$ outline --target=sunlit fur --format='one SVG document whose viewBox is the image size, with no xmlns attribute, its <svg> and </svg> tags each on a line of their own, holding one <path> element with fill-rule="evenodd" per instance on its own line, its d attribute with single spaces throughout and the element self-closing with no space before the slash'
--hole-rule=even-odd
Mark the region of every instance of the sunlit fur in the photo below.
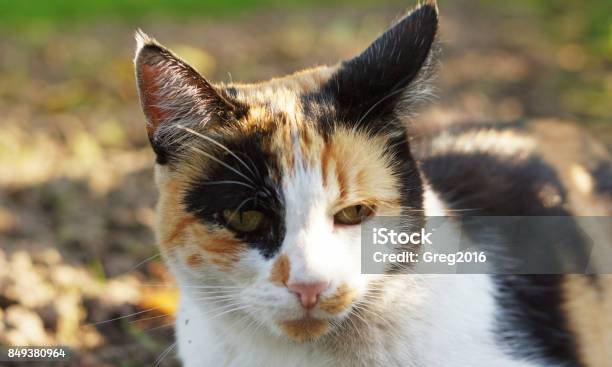
<svg viewBox="0 0 612 367">
<path fill-rule="evenodd" d="M 496 281 L 488 275 L 361 274 L 360 227 L 334 223 L 334 213 L 353 204 L 367 205 L 379 216 L 405 215 L 414 224 L 422 223 L 428 215 L 456 215 L 437 187 L 444 183 L 420 169 L 425 164 L 412 158 L 401 120 L 414 112 L 414 105 L 432 91 L 426 82 L 431 75 L 437 19 L 436 6 L 429 2 L 401 21 L 358 58 L 331 67 L 323 66 L 257 84 L 211 84 L 174 54 L 140 31 L 137 35 L 136 74 L 149 137 L 157 158 L 155 177 L 159 189 L 156 234 L 163 256 L 178 281 L 182 300 L 176 323 L 179 357 L 186 367 L 207 366 L 304 366 L 532 366 L 549 365 L 544 358 L 523 358 L 512 354 L 512 348 L 500 342 L 496 327 L 500 314 Z M 280 205 L 269 210 L 278 218 L 278 244 L 251 243 L 218 222 L 214 213 L 208 213 L 206 203 L 231 210 L 252 204 L 250 196 L 228 207 L 207 190 L 222 187 L 229 201 L 233 189 L 260 190 L 260 194 L 280 198 Z M 437 137 L 426 150 L 431 158 L 478 152 L 505 159 L 518 166 L 533 154 L 532 142 L 509 133 L 479 132 L 472 135 Z M 305 310 L 287 284 L 321 282 L 329 284 L 312 310 Z M 577 303 L 569 304 L 573 326 L 583 331 L 590 323 L 576 312 Z M 372 80 L 367 73 L 390 78 L 381 95 L 367 96 L 381 80 Z M 590 352 L 582 358 L 597 366 L 604 357 Z M 583 284 L 578 280 L 566 284 L 567 293 L 576 293 Z M 411 79 L 401 79 L 404 62 Z M 521 352 L 539 354 L 536 346 L 526 348 Z M 370 99 L 374 102 L 360 107 L 360 98 Z M 503 178 L 510 181 L 514 171 Z M 329 94 L 316 94 L 327 88 Z M 389 73 L 381 69 L 388 63 Z"/>
</svg>

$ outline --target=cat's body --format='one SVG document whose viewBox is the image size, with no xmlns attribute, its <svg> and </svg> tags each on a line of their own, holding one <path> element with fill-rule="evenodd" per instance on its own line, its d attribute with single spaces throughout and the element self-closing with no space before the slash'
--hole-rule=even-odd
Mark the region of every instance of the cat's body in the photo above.
<svg viewBox="0 0 612 367">
<path fill-rule="evenodd" d="M 568 301 L 582 285 L 594 290 L 599 280 L 553 276 L 434 275 L 402 274 L 360 274 L 360 223 L 374 216 L 403 216 L 411 228 L 420 228 L 430 215 L 460 215 L 465 208 L 487 215 L 564 215 L 563 191 L 554 174 L 537 158 L 528 139 L 506 133 L 482 132 L 472 137 L 440 137 L 416 152 L 405 127 L 405 118 L 429 91 L 426 83 L 432 71 L 432 48 L 437 28 L 437 9 L 428 3 L 401 20 L 360 55 L 333 67 L 321 67 L 259 84 L 213 86 L 172 53 L 141 33 L 135 62 L 139 89 L 151 143 L 157 155 L 156 177 L 159 188 L 157 235 L 164 258 L 176 277 L 181 291 L 181 305 L 176 319 L 178 353 L 185 367 L 214 366 L 540 366 L 607 365 L 605 328 L 612 322 L 605 314 L 594 333 L 580 316 L 580 307 Z M 603 310 L 612 304 L 603 299 L 594 304 Z"/>
</svg>

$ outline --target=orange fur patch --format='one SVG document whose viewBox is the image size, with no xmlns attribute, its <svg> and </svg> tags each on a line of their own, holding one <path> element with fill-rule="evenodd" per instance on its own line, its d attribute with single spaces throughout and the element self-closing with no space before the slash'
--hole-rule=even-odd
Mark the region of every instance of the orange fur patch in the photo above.
<svg viewBox="0 0 612 367">
<path fill-rule="evenodd" d="M 356 291 L 345 284 L 342 284 L 335 292 L 332 296 L 327 297 L 323 299 L 319 302 L 319 307 L 323 310 L 333 315 L 338 314 L 348 309 L 354 300 L 356 296 Z"/>
<path fill-rule="evenodd" d="M 325 145 L 321 147 L 321 166 L 324 184 L 328 189 L 337 193 L 338 197 L 330 211 L 334 213 L 348 206 L 363 203 L 376 207 L 379 215 L 397 215 L 399 211 L 398 203 L 400 196 L 397 185 L 397 178 L 393 169 L 393 163 L 390 157 L 385 154 L 387 140 L 383 137 L 374 137 L 358 132 L 338 127 Z"/>
<path fill-rule="evenodd" d="M 336 158 L 336 176 L 339 187 L 340 195 L 340 200 L 346 200 L 349 192 L 348 183 L 347 173 L 344 165 L 340 163 L 340 159 Z"/>
<path fill-rule="evenodd" d="M 330 149 L 329 147 L 326 143 L 323 147 L 321 157 L 321 166 L 322 172 L 323 186 L 327 187 L 328 181 L 328 174 L 330 159 Z"/>
<path fill-rule="evenodd" d="M 290 262 L 288 256 L 285 254 L 281 254 L 275 261 L 272 267 L 270 274 L 269 280 L 274 284 L 283 286 L 287 283 L 290 273 Z"/>
<path fill-rule="evenodd" d="M 320 157 L 313 157 L 311 153 L 315 150 L 313 149 L 315 145 L 313 140 L 315 132 L 310 129 L 303 126 L 300 130 L 300 149 L 302 157 L 304 157 L 308 165 L 312 165 L 314 160 Z"/>
<path fill-rule="evenodd" d="M 197 222 L 197 218 L 193 216 L 186 216 L 179 221 L 174 228 L 174 229 L 166 239 L 165 244 L 169 246 L 174 243 L 177 239 L 183 235 L 186 228 L 193 223 Z"/>
<path fill-rule="evenodd" d="M 247 246 L 243 243 L 233 238 L 231 234 L 226 231 L 218 233 L 209 231 L 204 225 L 192 226 L 192 229 L 195 243 L 197 243 L 200 248 L 206 252 L 206 260 L 213 264 L 218 266 L 221 270 L 226 271 L 230 270 L 240 259 L 242 253 L 247 250 Z"/>
<path fill-rule="evenodd" d="M 570 328 L 576 336 L 580 359 L 586 367 L 609 367 L 612 360 L 612 275 L 600 275 L 597 280 L 599 284 L 595 285 L 588 277 L 581 275 L 568 275 L 564 283 L 565 303 L 564 308 L 568 317 Z"/>
<path fill-rule="evenodd" d="M 293 149 L 291 149 L 292 145 L 292 141 L 291 130 L 289 129 L 287 124 L 285 124 L 283 129 L 283 133 L 282 146 L 285 151 L 283 155 L 285 164 L 285 172 L 292 172 L 291 168 L 293 168 L 295 164 L 295 158 L 293 153 Z"/>
<path fill-rule="evenodd" d="M 298 342 L 302 342 L 314 339 L 324 334 L 329 328 L 329 322 L 324 320 L 312 319 L 305 319 L 293 320 L 281 322 L 279 325 L 282 331 L 290 338 Z"/>
<path fill-rule="evenodd" d="M 202 256 L 199 254 L 192 254 L 188 256 L 186 260 L 187 264 L 192 267 L 197 267 L 203 264 L 204 261 L 203 260 Z"/>
</svg>

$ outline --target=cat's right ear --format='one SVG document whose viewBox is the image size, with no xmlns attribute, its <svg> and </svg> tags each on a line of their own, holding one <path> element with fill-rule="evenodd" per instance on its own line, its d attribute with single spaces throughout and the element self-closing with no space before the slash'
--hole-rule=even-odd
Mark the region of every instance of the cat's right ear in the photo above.
<svg viewBox="0 0 612 367">
<path fill-rule="evenodd" d="M 166 164 L 176 147 L 181 135 L 185 133 L 184 128 L 199 130 L 214 123 L 240 118 L 245 112 L 245 107 L 232 99 L 222 90 L 218 90 L 189 65 L 139 29 L 136 33 L 137 48 L 134 61 L 137 85 L 142 108 L 147 121 L 146 127 L 149 139 L 156 154 L 158 164 Z"/>
</svg>

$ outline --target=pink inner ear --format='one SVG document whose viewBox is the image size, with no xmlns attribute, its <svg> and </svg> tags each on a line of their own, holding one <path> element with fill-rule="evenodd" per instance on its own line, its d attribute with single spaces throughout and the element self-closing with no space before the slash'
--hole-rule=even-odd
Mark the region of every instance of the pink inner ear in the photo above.
<svg viewBox="0 0 612 367">
<path fill-rule="evenodd" d="M 143 63 L 141 66 L 140 80 L 141 96 L 143 103 L 143 109 L 148 119 L 148 123 L 146 127 L 149 136 L 152 136 L 160 123 L 168 116 L 159 106 L 159 87 L 157 82 L 158 78 L 158 69 L 152 66 Z"/>
</svg>

